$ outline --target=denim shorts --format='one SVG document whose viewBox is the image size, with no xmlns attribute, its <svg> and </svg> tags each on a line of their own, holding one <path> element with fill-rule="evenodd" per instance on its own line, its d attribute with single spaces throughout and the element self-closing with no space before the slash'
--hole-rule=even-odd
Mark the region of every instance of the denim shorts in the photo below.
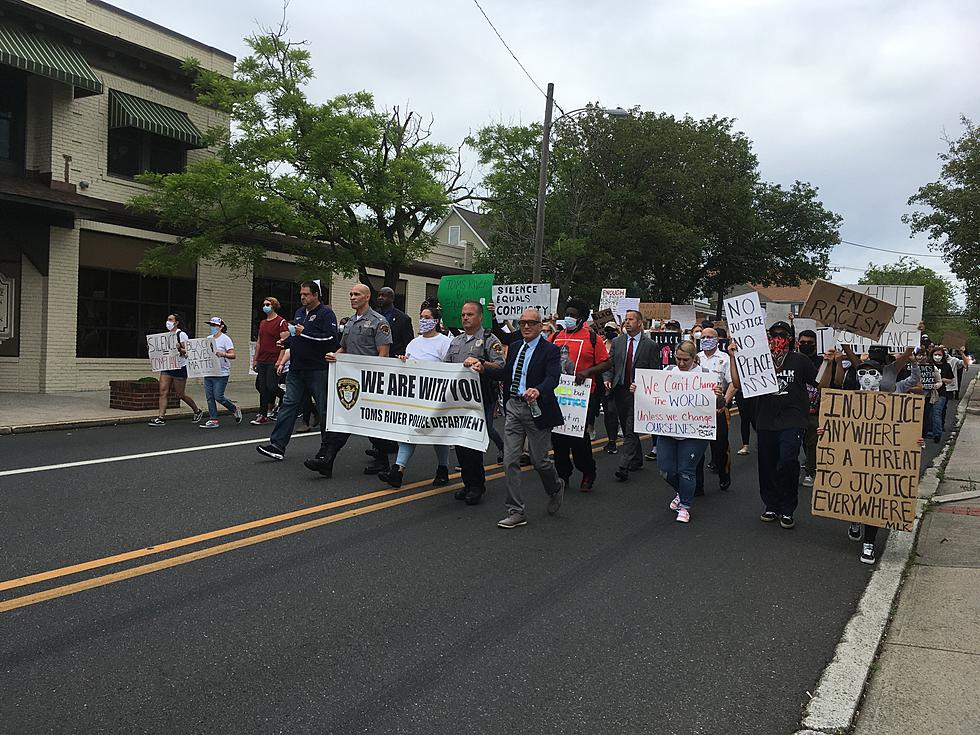
<svg viewBox="0 0 980 735">
<path fill-rule="evenodd" d="M 186 366 L 181 368 L 172 370 L 163 370 L 161 374 L 169 376 L 175 379 L 182 380 L 186 380 L 188 377 L 187 369 Z"/>
</svg>

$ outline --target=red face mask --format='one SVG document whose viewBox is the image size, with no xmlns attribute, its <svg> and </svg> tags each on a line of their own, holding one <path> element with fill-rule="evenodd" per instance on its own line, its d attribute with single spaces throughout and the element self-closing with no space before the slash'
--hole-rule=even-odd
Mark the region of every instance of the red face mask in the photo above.
<svg viewBox="0 0 980 735">
<path fill-rule="evenodd" d="M 790 338 L 785 336 L 771 336 L 769 339 L 769 343 L 770 349 L 774 357 L 778 359 L 783 357 L 788 353 L 790 344 Z"/>
</svg>

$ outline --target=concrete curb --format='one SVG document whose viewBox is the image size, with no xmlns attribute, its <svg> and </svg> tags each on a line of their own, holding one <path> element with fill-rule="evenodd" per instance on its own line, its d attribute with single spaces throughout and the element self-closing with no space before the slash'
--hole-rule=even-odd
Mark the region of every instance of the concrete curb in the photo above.
<svg viewBox="0 0 980 735">
<path fill-rule="evenodd" d="M 126 416 L 36 424 L 12 425 L 0 426 L 0 436 L 18 434 L 77 429 L 95 427 L 145 423 L 152 417 L 152 413 L 140 416 Z M 168 412 L 168 421 L 189 420 L 193 414 L 189 411 L 181 411 L 180 413 Z M 239 406 L 244 414 L 258 411 L 258 406 L 245 406 Z"/>
<path fill-rule="evenodd" d="M 971 383 L 967 394 L 958 408 L 956 425 L 942 450 L 920 479 L 918 509 L 911 533 L 890 533 L 885 548 L 854 614 L 845 629 L 831 662 L 827 665 L 803 714 L 800 731 L 796 735 L 837 735 L 848 732 L 856 716 L 871 668 L 890 618 L 892 606 L 901 588 L 904 572 L 911 558 L 925 505 L 936 493 L 940 483 L 939 473 L 945 466 L 965 417 L 968 403 L 980 380 L 978 375 Z"/>
</svg>

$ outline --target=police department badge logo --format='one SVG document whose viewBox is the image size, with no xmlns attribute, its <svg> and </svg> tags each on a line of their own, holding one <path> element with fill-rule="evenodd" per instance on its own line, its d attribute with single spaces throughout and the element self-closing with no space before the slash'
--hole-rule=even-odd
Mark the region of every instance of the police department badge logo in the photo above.
<svg viewBox="0 0 980 735">
<path fill-rule="evenodd" d="M 344 408 L 348 410 L 352 409 L 356 403 L 359 396 L 360 389 L 358 381 L 352 378 L 342 378 L 337 381 L 336 387 L 339 399 Z"/>
</svg>

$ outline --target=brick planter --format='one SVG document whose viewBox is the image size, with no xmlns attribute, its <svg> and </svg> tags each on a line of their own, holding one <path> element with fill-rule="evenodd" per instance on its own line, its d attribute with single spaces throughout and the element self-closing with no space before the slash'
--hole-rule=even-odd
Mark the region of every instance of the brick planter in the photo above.
<svg viewBox="0 0 980 735">
<path fill-rule="evenodd" d="M 124 410 L 140 411 L 157 410 L 159 398 L 159 382 L 142 382 L 122 380 L 120 381 L 110 381 L 110 408 Z M 167 405 L 168 409 L 175 409 L 180 406 L 180 402 L 171 388 Z"/>
</svg>

